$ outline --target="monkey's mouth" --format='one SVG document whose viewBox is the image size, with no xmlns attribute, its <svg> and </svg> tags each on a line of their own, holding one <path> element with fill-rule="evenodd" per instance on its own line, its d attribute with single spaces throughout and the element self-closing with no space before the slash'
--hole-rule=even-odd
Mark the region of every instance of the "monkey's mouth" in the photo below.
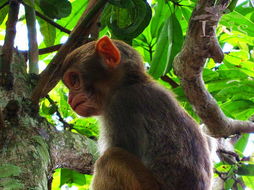
<svg viewBox="0 0 254 190">
<path fill-rule="evenodd" d="M 75 111 L 76 110 L 78 106 L 83 105 L 81 104 L 85 103 L 85 101 L 81 101 L 72 106 L 73 110 Z"/>
</svg>

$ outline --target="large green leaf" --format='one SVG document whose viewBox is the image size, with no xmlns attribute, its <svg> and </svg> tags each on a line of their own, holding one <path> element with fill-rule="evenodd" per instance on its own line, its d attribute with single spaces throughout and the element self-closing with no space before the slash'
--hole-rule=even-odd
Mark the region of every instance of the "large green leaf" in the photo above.
<svg viewBox="0 0 254 190">
<path fill-rule="evenodd" d="M 213 71 L 210 69 L 208 69 L 204 68 L 203 72 L 202 75 L 203 73 L 203 78 L 205 82 L 213 81 L 213 80 L 217 79 L 217 81 L 219 76 L 218 72 L 214 71 Z"/>
<path fill-rule="evenodd" d="M 132 6 L 126 9 L 113 7 L 111 14 L 112 15 L 108 21 L 108 26 L 113 34 L 115 36 L 119 39 L 123 40 L 127 42 L 128 42 L 142 33 L 142 31 L 146 28 L 150 21 L 152 14 L 151 8 L 147 2 L 143 0 L 134 0 L 136 1 L 132 1 Z"/>
<path fill-rule="evenodd" d="M 44 14 L 53 19 L 58 19 L 63 18 L 68 16 L 71 12 L 72 7 L 70 2 L 67 0 L 39 0 L 39 5 L 41 9 L 44 13 Z"/>
<path fill-rule="evenodd" d="M 157 44 L 154 56 L 152 61 L 150 71 L 149 69 L 149 74 L 153 76 L 156 79 L 167 73 L 172 69 L 172 65 L 174 58 L 176 55 L 180 50 L 182 46 L 183 40 L 182 30 L 178 20 L 175 15 L 174 12 L 167 20 L 164 25 L 162 30 L 161 30 L 159 38 Z"/>
<path fill-rule="evenodd" d="M 50 46 L 54 45 L 55 40 L 56 36 L 56 28 L 42 19 L 38 18 L 37 19 L 38 21 L 40 26 L 40 30 L 44 38 L 44 42 L 46 46 Z"/>
<path fill-rule="evenodd" d="M 254 176 L 254 165 L 251 164 L 247 165 L 242 164 L 239 168 L 237 173 L 238 175 L 247 176 Z"/>
<path fill-rule="evenodd" d="M 132 3 L 132 1 L 130 0 L 109 0 L 109 4 L 110 3 L 116 6 L 123 8 L 127 8 L 131 7 Z"/>
<path fill-rule="evenodd" d="M 236 150 L 241 152 L 242 153 L 243 153 L 248 143 L 249 138 L 249 134 L 246 134 L 242 135 L 242 137 L 235 143 L 234 147 Z"/>
<path fill-rule="evenodd" d="M 171 13 L 169 7 L 167 5 L 165 0 L 158 0 L 155 6 L 154 11 L 155 9 L 155 14 L 152 18 L 151 23 L 151 34 L 153 38 L 159 36 L 160 32 L 161 31 L 163 26 L 167 19 L 170 15 Z"/>
<path fill-rule="evenodd" d="M 253 88 L 249 88 L 248 86 L 240 85 L 234 85 L 227 87 L 223 89 L 219 92 L 216 94 L 215 98 L 218 100 L 222 101 L 226 101 L 228 99 L 236 100 L 243 99 L 248 100 L 253 97 Z"/>
<path fill-rule="evenodd" d="M 183 35 L 181 26 L 175 14 L 173 13 L 172 15 L 170 27 L 168 29 L 168 34 L 169 40 L 172 44 L 172 47 L 170 44 L 168 51 L 167 58 L 167 62 L 166 73 L 163 74 L 165 74 L 169 72 L 172 69 L 173 61 L 175 57 L 179 52 L 181 49 L 183 42 Z"/>
<path fill-rule="evenodd" d="M 59 20 L 57 20 L 57 23 L 66 28 L 72 30 L 77 23 L 79 19 L 84 11 L 87 5 L 88 1 L 89 0 L 75 0 L 72 4 L 72 9 L 71 13 L 68 17 L 64 18 L 62 18 Z"/>
<path fill-rule="evenodd" d="M 8 5 L 6 6 L 0 10 L 0 26 L 2 23 L 5 19 L 9 10 L 9 6 Z"/>
<path fill-rule="evenodd" d="M 231 29 L 242 32 L 243 33 L 252 36 L 254 36 L 254 23 L 243 15 L 235 11 L 232 12 L 228 14 L 225 14 L 222 18 L 220 22 L 220 24 L 224 24 L 222 25 L 226 26 Z"/>
<path fill-rule="evenodd" d="M 157 79 L 163 75 L 166 71 L 167 65 L 168 50 L 172 47 L 172 41 L 169 41 L 168 33 L 169 27 L 172 27 L 172 23 L 171 21 L 172 17 L 170 16 L 164 24 L 164 25 L 160 33 L 156 48 L 155 53 L 152 60 L 151 66 L 149 70 L 149 74 L 155 78 L 156 79 Z"/>
<path fill-rule="evenodd" d="M 247 109 L 250 109 L 254 107 L 254 103 L 252 101 L 244 100 L 238 100 L 236 101 L 230 101 L 223 104 L 222 104 L 221 108 L 229 113 L 231 113 L 233 115 L 243 111 Z"/>
<path fill-rule="evenodd" d="M 98 124 L 97 120 L 93 119 L 95 118 L 90 118 L 82 119 L 78 118 L 72 121 L 73 127 L 73 129 L 77 131 L 79 133 L 88 137 L 97 138 L 98 136 Z"/>
<path fill-rule="evenodd" d="M 249 189 L 254 189 L 254 176 L 244 176 L 242 177 L 245 184 Z"/>
</svg>

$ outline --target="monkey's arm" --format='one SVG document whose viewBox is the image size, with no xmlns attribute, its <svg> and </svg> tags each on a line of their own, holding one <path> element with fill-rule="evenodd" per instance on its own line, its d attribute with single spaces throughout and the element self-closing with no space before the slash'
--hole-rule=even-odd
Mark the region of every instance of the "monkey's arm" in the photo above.
<svg viewBox="0 0 254 190">
<path fill-rule="evenodd" d="M 159 186 L 155 178 L 152 174 L 143 164 L 136 156 L 120 148 L 114 147 L 109 149 L 95 162 L 95 172 L 92 184 L 92 190 L 160 190 Z"/>
</svg>

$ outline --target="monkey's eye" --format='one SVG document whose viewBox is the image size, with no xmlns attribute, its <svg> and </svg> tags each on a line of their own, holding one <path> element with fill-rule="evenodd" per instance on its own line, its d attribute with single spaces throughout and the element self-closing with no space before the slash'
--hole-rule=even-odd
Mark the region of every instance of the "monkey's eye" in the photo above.
<svg viewBox="0 0 254 190">
<path fill-rule="evenodd" d="M 75 88 L 76 89 L 80 87 L 80 81 L 79 74 L 75 72 L 70 72 L 69 75 L 69 84 L 70 88 Z"/>
</svg>

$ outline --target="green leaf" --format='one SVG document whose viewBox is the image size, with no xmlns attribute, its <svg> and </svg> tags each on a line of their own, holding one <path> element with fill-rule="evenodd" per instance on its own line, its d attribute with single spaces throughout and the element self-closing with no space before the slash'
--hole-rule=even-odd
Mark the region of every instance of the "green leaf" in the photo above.
<svg viewBox="0 0 254 190">
<path fill-rule="evenodd" d="M 170 45 L 168 51 L 167 64 L 166 73 L 163 74 L 165 74 L 169 72 L 172 69 L 173 61 L 175 57 L 180 51 L 182 47 L 183 41 L 183 36 L 181 26 L 174 12 L 171 17 L 171 23 L 169 28 L 168 29 L 168 34 L 169 42 L 173 45 Z"/>
<path fill-rule="evenodd" d="M 219 75 L 219 79 L 221 80 L 228 79 L 236 80 L 237 79 L 247 79 L 248 77 L 248 75 L 241 71 L 238 70 L 240 69 L 229 69 L 227 70 L 219 70 L 217 71 Z"/>
<path fill-rule="evenodd" d="M 65 184 L 70 184 L 74 183 L 80 185 L 85 185 L 86 183 L 86 178 L 84 174 L 80 174 L 79 172 L 69 169 L 63 168 L 61 170 L 61 179 L 60 186 L 64 185 Z"/>
<path fill-rule="evenodd" d="M 132 4 L 131 0 L 109 0 L 109 4 L 110 3 L 118 7 L 123 8 L 130 8 Z"/>
<path fill-rule="evenodd" d="M 254 165 L 248 164 L 250 165 L 240 165 L 240 166 L 237 172 L 238 175 L 247 176 L 254 176 Z"/>
<path fill-rule="evenodd" d="M 73 123 L 73 129 L 74 129 L 79 133 L 86 136 L 91 137 L 98 137 L 98 125 L 97 120 L 93 119 L 94 118 L 89 118 L 83 119 L 77 118 L 79 119 L 76 119 L 72 121 Z"/>
<path fill-rule="evenodd" d="M 220 90 L 223 89 L 228 86 L 227 82 L 229 81 L 227 80 L 214 80 L 212 81 L 207 83 L 206 85 L 210 93 L 211 92 L 215 92 Z"/>
<path fill-rule="evenodd" d="M 248 143 L 249 138 L 249 134 L 246 134 L 242 135 L 242 137 L 235 143 L 234 147 L 236 150 L 241 152 L 242 153 L 243 153 Z"/>
<path fill-rule="evenodd" d="M 239 0 L 232 0 L 228 6 L 226 10 L 230 11 L 230 12 L 234 11 L 235 8 L 238 1 Z"/>
<path fill-rule="evenodd" d="M 168 64 L 167 59 L 168 55 L 167 54 L 170 47 L 168 46 L 172 46 L 172 40 L 171 42 L 169 41 L 168 32 L 169 29 L 168 29 L 172 23 L 171 21 L 172 17 L 170 16 L 164 24 L 164 25 L 160 33 L 158 41 L 156 47 L 155 53 L 152 60 L 150 69 L 149 70 L 149 74 L 155 78 L 156 79 L 157 79 L 163 75 L 166 71 L 167 65 Z"/>
<path fill-rule="evenodd" d="M 215 98 L 221 101 L 226 101 L 227 99 L 238 100 L 248 100 L 252 98 L 254 96 L 253 91 L 254 89 L 248 86 L 242 85 L 231 85 L 228 87 L 226 87 L 219 92 L 215 95 Z"/>
<path fill-rule="evenodd" d="M 151 8 L 147 2 L 143 0 L 134 0 L 136 1 L 132 1 L 133 5 L 127 9 L 117 8 L 112 9 L 112 16 L 108 21 L 108 26 L 111 31 L 117 38 L 125 41 L 128 42 L 142 33 L 145 28 L 146 28 L 150 21 L 152 14 Z"/>
<path fill-rule="evenodd" d="M 247 18 L 243 15 L 235 11 L 232 12 L 228 14 L 226 14 L 221 18 L 220 23 L 221 24 L 228 27 L 229 28 L 234 30 L 239 31 L 247 35 L 254 36 L 254 24 L 251 20 Z"/>
<path fill-rule="evenodd" d="M 9 10 L 9 6 L 8 5 L 6 6 L 0 10 L 0 26 L 2 23 L 5 19 L 7 15 Z"/>
<path fill-rule="evenodd" d="M 67 96 L 63 89 L 62 88 L 57 92 L 59 92 L 60 98 L 59 108 L 61 113 L 64 118 L 68 118 L 66 117 L 70 116 L 69 110 L 71 109 L 69 105 L 67 100 Z"/>
<path fill-rule="evenodd" d="M 181 27 L 179 22 L 176 17 L 174 13 L 167 19 L 167 20 L 164 25 L 162 30 L 161 31 L 157 44 L 154 56 L 152 61 L 150 71 L 149 69 L 149 74 L 153 76 L 156 79 L 169 72 L 172 68 L 172 66 L 173 60 L 176 55 L 181 49 L 183 41 L 183 37 Z"/>
<path fill-rule="evenodd" d="M 152 18 L 151 23 L 151 34 L 152 38 L 153 38 L 157 37 L 160 33 L 163 27 L 165 22 L 167 22 L 167 18 L 170 16 L 171 12 L 168 5 L 167 7 L 167 5 L 165 0 L 158 0 L 156 5 L 155 6 L 154 11 L 155 9 L 155 14 Z"/>
<path fill-rule="evenodd" d="M 66 28 L 70 30 L 72 30 L 77 23 L 85 9 L 88 3 L 88 0 L 76 0 L 70 5 L 72 5 L 72 9 L 71 13 L 68 17 L 64 18 L 62 18 L 59 20 L 57 20 L 57 23 Z"/>
<path fill-rule="evenodd" d="M 244 100 L 239 100 L 237 101 L 233 101 L 227 102 L 223 104 L 222 103 L 221 109 L 222 107 L 223 111 L 225 111 L 231 114 L 232 115 L 236 114 L 237 113 L 241 112 L 247 109 L 252 108 L 254 107 L 254 103 L 252 101 Z"/>
<path fill-rule="evenodd" d="M 45 45 L 47 46 L 51 46 L 54 45 L 55 40 L 56 36 L 56 28 L 42 19 L 41 19 L 37 17 L 38 23 L 39 21 L 40 29 L 40 30 L 43 36 Z"/>
<path fill-rule="evenodd" d="M 254 189 L 254 177 L 252 176 L 244 176 L 242 177 L 245 184 L 249 189 Z"/>
<path fill-rule="evenodd" d="M 203 73 L 203 78 L 205 82 L 214 81 L 212 80 L 218 79 L 219 75 L 218 72 L 214 71 L 213 71 L 210 69 L 208 69 L 204 68 L 203 72 L 202 75 Z"/>
<path fill-rule="evenodd" d="M 49 17 L 53 19 L 58 19 L 66 17 L 69 15 L 70 15 L 72 7 L 70 2 L 67 0 L 39 0 L 39 5 L 42 11 Z"/>
<path fill-rule="evenodd" d="M 224 186 L 225 190 L 230 190 L 233 185 L 235 181 L 234 179 L 230 178 L 229 178 L 225 181 Z"/>
</svg>

